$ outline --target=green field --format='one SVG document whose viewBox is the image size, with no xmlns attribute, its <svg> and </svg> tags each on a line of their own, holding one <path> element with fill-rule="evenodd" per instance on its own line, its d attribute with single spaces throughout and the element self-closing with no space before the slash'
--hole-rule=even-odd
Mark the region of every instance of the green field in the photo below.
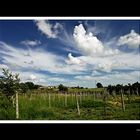
<svg viewBox="0 0 140 140">
<path fill-rule="evenodd" d="M 55 90 L 40 90 L 28 91 L 28 93 L 24 94 L 19 94 L 19 120 L 140 120 L 140 96 L 134 95 L 129 96 L 125 95 L 124 95 L 123 99 L 124 99 L 125 110 L 122 109 L 122 102 L 120 94 L 115 96 L 109 95 L 108 94 L 106 98 L 104 98 L 104 94 L 103 89 L 87 89 L 89 90 L 83 89 L 85 90 L 79 89 L 70 89 L 68 93 L 67 94 L 63 93 L 60 93 Z M 15 120 L 15 105 L 13 108 L 13 104 L 6 98 L 2 96 L 0 96 L 0 120 Z"/>
</svg>

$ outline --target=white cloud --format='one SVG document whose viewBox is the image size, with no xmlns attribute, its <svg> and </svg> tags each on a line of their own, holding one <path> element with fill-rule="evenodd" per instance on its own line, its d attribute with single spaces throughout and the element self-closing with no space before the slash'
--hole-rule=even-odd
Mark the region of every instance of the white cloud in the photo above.
<svg viewBox="0 0 140 140">
<path fill-rule="evenodd" d="M 118 41 L 118 44 L 119 46 L 124 45 L 128 45 L 128 47 L 133 48 L 138 48 L 140 44 L 140 35 L 133 30 L 132 29 L 130 33 L 120 37 Z"/>
<path fill-rule="evenodd" d="M 41 44 L 42 43 L 38 40 L 23 40 L 25 41 L 21 41 L 21 45 L 22 44 L 26 46 L 36 46 Z"/>
<path fill-rule="evenodd" d="M 38 20 L 37 19 L 36 24 L 38 28 L 38 30 L 39 30 L 49 38 L 57 38 L 60 31 L 60 29 L 61 31 L 63 27 L 60 23 L 56 23 L 55 25 L 50 24 L 49 21 L 43 20 Z"/>
<path fill-rule="evenodd" d="M 114 85 L 117 84 L 124 84 L 133 83 L 140 80 L 140 71 L 131 71 L 129 72 L 116 72 L 110 73 L 106 75 L 83 75 L 75 76 L 75 80 L 80 83 L 80 81 L 84 82 L 84 85 L 89 85 L 89 87 L 91 87 L 95 86 L 95 80 L 96 82 L 100 82 L 105 86 L 106 86 L 110 84 Z"/>
<path fill-rule="evenodd" d="M 21 69 L 34 70 L 40 70 L 47 71 L 51 73 L 68 74 L 72 74 L 81 73 L 86 70 L 84 67 L 80 67 L 76 65 L 72 65 L 70 66 L 65 63 L 66 58 L 58 55 L 53 54 L 49 52 L 42 50 L 41 48 L 35 49 L 26 50 L 19 47 L 18 48 L 14 48 L 14 47 L 3 42 L 0 42 L 0 54 L 2 53 L 1 57 L 2 59 L 2 63 L 3 63 L 8 66 L 13 70 Z"/>
<path fill-rule="evenodd" d="M 103 51 L 103 45 L 101 41 L 99 41 L 99 39 L 90 32 L 91 33 L 87 33 L 85 29 L 81 23 L 79 26 L 75 26 L 73 36 L 77 44 L 76 48 L 77 47 L 84 55 L 95 55 L 97 53 L 102 53 Z"/>
<path fill-rule="evenodd" d="M 83 25 L 81 23 L 79 26 L 75 26 L 73 36 L 76 43 L 75 47 L 83 54 L 81 55 L 88 56 L 99 56 L 97 55 L 101 56 L 105 56 L 116 55 L 120 52 L 119 51 L 118 49 L 114 49 L 114 50 L 108 47 L 109 46 L 104 47 L 106 46 L 94 35 L 91 32 L 87 33 L 87 32 Z"/>
<path fill-rule="evenodd" d="M 66 63 L 69 64 L 73 64 L 82 65 L 82 61 L 77 57 L 72 56 L 72 54 L 70 52 L 68 55 L 68 60 L 66 60 Z"/>
<path fill-rule="evenodd" d="M 113 41 L 110 40 L 109 43 L 105 42 L 106 43 L 103 43 L 95 36 L 90 32 L 91 33 L 87 33 L 87 32 L 81 23 L 79 26 L 75 26 L 74 30 L 74 34 L 73 34 L 76 44 L 74 47 L 79 50 L 79 52 L 83 55 L 79 57 L 73 57 L 70 52 L 69 56 L 68 54 L 68 60 L 66 60 L 67 64 L 72 64 L 79 65 L 82 61 L 82 67 L 86 68 L 88 72 L 88 68 L 89 69 L 97 70 L 107 72 L 109 73 L 110 72 L 114 69 L 120 69 L 124 68 L 133 69 L 138 69 L 140 66 L 140 65 L 137 60 L 139 59 L 139 55 L 132 52 L 133 53 L 128 53 L 122 52 L 117 49 L 113 49 L 109 46 L 112 45 L 116 42 L 116 38 L 113 38 Z M 90 66 L 90 68 L 87 67 Z"/>
<path fill-rule="evenodd" d="M 31 74 L 30 77 L 31 80 L 35 80 L 37 77 L 35 75 Z"/>
</svg>

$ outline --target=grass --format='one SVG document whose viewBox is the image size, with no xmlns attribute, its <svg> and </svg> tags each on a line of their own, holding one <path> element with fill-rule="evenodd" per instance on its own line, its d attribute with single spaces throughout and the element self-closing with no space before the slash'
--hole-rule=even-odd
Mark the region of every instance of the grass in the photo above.
<svg viewBox="0 0 140 140">
<path fill-rule="evenodd" d="M 59 94 L 42 92 L 40 93 L 36 92 L 31 92 L 26 95 L 19 95 L 19 112 L 20 120 L 140 120 L 140 96 L 131 96 L 131 101 L 128 100 L 127 96 L 124 96 L 126 110 L 123 112 L 121 105 L 121 98 L 120 96 L 116 96 L 115 98 L 111 96 L 108 97 L 106 104 L 103 101 L 103 97 L 101 96 L 95 96 L 91 94 L 81 95 L 77 95 L 79 104 L 80 106 L 80 117 L 78 114 L 77 110 L 76 95 L 74 94 L 68 94 L 67 97 L 67 105 L 66 102 L 66 98 L 65 94 Z M 3 120 L 11 120 L 15 119 L 15 108 L 13 108 L 12 103 L 4 97 L 0 97 L 0 119 Z M 104 109 L 104 108 L 106 107 L 106 113 Z M 49 97 L 50 95 L 50 99 L 49 101 Z"/>
</svg>

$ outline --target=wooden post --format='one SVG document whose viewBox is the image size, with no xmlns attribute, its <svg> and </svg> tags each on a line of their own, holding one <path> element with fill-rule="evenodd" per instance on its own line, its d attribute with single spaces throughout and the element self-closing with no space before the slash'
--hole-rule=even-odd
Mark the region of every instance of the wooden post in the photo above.
<svg viewBox="0 0 140 140">
<path fill-rule="evenodd" d="M 18 92 L 16 92 L 16 119 L 19 119 L 19 109 L 18 96 Z"/>
<path fill-rule="evenodd" d="M 121 88 L 121 98 L 122 106 L 122 110 L 125 111 L 125 106 L 123 93 Z"/>
<path fill-rule="evenodd" d="M 49 109 L 51 106 L 51 96 L 49 92 Z"/>
<path fill-rule="evenodd" d="M 82 93 L 80 91 L 80 103 L 82 106 L 82 94 L 81 96 Z"/>
<path fill-rule="evenodd" d="M 107 103 L 106 105 L 107 97 L 107 93 L 105 88 L 103 97 L 104 107 L 104 113 L 106 118 L 107 112 L 107 108 L 106 107 Z"/>
<path fill-rule="evenodd" d="M 65 92 L 65 105 L 67 108 L 67 92 Z"/>
<path fill-rule="evenodd" d="M 76 96 L 77 108 L 78 114 L 80 117 L 80 109 L 78 99 L 77 93 L 76 92 Z"/>
<path fill-rule="evenodd" d="M 138 89 L 137 87 L 136 93 L 137 91 L 137 96 L 139 96 Z"/>
<path fill-rule="evenodd" d="M 71 93 L 71 101 L 73 105 L 73 93 Z"/>
</svg>

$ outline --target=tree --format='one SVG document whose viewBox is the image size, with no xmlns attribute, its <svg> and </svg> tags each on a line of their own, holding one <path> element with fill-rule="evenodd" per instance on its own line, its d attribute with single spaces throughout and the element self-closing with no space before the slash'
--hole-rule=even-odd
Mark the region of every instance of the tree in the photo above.
<svg viewBox="0 0 140 140">
<path fill-rule="evenodd" d="M 114 88 L 112 85 L 108 85 L 107 90 L 108 91 L 110 95 L 112 95 Z"/>
<path fill-rule="evenodd" d="M 1 92 L 9 98 L 10 97 L 15 94 L 16 94 L 16 90 L 17 91 L 20 89 L 19 84 L 20 81 L 19 74 L 15 74 L 15 75 L 7 69 L 2 69 L 3 71 L 2 70 L 3 76 L 0 77 L 0 86 Z"/>
<path fill-rule="evenodd" d="M 96 84 L 97 88 L 103 88 L 103 85 L 100 83 L 98 83 Z"/>
<path fill-rule="evenodd" d="M 2 69 L 3 76 L 0 77 L 0 86 L 2 94 L 4 94 L 9 100 L 14 94 L 16 98 L 16 117 L 18 120 L 19 116 L 19 112 L 18 99 L 18 92 L 20 89 L 19 83 L 20 81 L 19 74 L 15 74 L 15 75 L 7 69 Z"/>
<path fill-rule="evenodd" d="M 58 86 L 59 91 L 64 91 L 62 92 L 68 91 L 68 88 L 61 84 Z"/>
<path fill-rule="evenodd" d="M 26 85 L 28 84 L 22 83 L 20 83 L 20 87 L 22 91 L 22 93 L 26 93 L 29 89 L 30 88 Z"/>
<path fill-rule="evenodd" d="M 134 94 L 139 95 L 140 84 L 137 82 L 133 84 L 132 83 L 132 87 Z"/>
<path fill-rule="evenodd" d="M 120 94 L 121 90 L 123 89 L 123 85 L 118 84 L 115 86 L 115 90 L 116 94 Z"/>
</svg>

